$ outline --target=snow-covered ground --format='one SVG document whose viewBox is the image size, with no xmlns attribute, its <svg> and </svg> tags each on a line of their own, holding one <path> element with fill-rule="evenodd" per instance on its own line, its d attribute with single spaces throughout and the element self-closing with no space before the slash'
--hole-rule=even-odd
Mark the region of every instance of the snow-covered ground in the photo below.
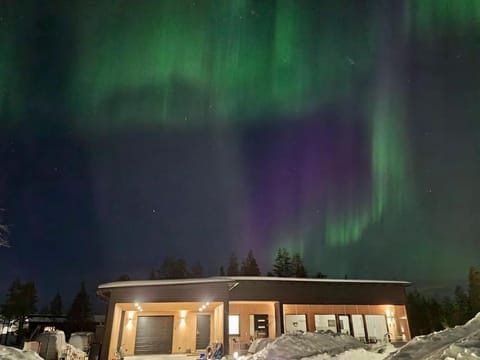
<svg viewBox="0 0 480 360">
<path fill-rule="evenodd" d="M 38 354 L 33 351 L 28 350 L 26 351 L 21 350 L 11 347 L 1 346 L 0 344 L 0 359 L 5 360 L 43 360 Z"/>
<path fill-rule="evenodd" d="M 398 350 L 390 344 L 380 344 L 373 346 L 367 345 L 348 335 L 340 334 L 335 334 L 331 332 L 313 333 L 308 333 L 300 335 L 284 335 L 274 340 L 265 339 L 253 343 L 250 349 L 251 354 L 238 358 L 242 360 L 327 360 L 331 359 L 340 360 L 480 360 L 480 312 L 476 317 L 464 325 L 423 336 L 418 336 Z M 0 359 L 11 360 L 42 360 L 37 354 L 31 351 L 24 351 L 9 347 L 0 346 Z"/>
<path fill-rule="evenodd" d="M 338 360 L 351 359 L 367 359 L 376 360 L 384 359 L 391 352 L 396 350 L 391 344 L 381 344 L 374 347 L 365 344 L 349 335 L 335 333 L 328 331 L 326 332 L 301 334 L 297 335 L 284 335 L 272 341 L 263 341 L 259 343 L 254 342 L 248 352 L 256 352 L 253 354 L 239 357 L 240 360 L 268 360 L 272 359 L 279 360 L 295 359 L 312 360 L 325 360 L 334 358 Z"/>
</svg>

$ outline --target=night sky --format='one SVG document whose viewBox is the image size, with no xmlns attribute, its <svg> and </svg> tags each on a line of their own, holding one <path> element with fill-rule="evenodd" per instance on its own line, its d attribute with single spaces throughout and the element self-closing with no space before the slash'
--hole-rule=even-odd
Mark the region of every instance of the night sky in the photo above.
<svg viewBox="0 0 480 360">
<path fill-rule="evenodd" d="M 270 269 L 278 246 L 302 253 L 311 274 L 321 271 L 332 277 L 402 279 L 433 287 L 464 281 L 469 265 L 480 265 L 480 0 L 350 1 L 291 0 L 173 1 L 30 1 L 0 0 L 0 215 L 10 228 L 10 248 L 0 248 L 0 294 L 15 277 L 36 281 L 42 303 L 48 302 L 58 289 L 68 300 L 84 278 L 90 288 L 128 273 L 134 279 L 143 278 L 168 255 L 185 258 L 187 262 L 201 261 L 208 275 L 215 275 L 233 251 L 242 259 L 252 248 L 264 274 Z"/>
</svg>

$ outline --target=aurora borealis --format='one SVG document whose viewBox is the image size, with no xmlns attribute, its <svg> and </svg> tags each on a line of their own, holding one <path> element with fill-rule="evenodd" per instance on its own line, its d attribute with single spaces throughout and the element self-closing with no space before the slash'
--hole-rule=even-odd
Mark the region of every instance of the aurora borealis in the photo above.
<svg viewBox="0 0 480 360">
<path fill-rule="evenodd" d="M 0 147 L 2 166 L 0 177 L 0 207 L 11 230 L 12 248 L 0 251 L 0 261 L 6 265 L 6 281 L 16 276 L 26 277 L 41 266 L 44 279 L 58 278 L 57 268 L 77 263 L 73 275 L 96 283 L 127 273 L 140 278 L 167 255 L 183 256 L 190 262 L 201 260 L 212 275 L 234 250 L 241 258 L 252 248 L 265 274 L 279 245 L 302 253 L 312 274 L 321 271 L 333 277 L 393 278 L 434 283 L 461 280 L 470 265 L 478 265 L 480 249 L 480 134 L 479 117 L 480 2 L 475 0 L 336 1 L 302 0 L 162 1 L 28 1 L 0 0 Z"/>
</svg>

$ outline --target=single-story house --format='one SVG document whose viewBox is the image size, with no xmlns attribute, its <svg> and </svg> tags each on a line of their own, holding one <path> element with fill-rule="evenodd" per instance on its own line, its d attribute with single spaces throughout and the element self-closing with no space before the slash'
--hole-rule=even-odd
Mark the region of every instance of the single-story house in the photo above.
<svg viewBox="0 0 480 360">
<path fill-rule="evenodd" d="M 226 354 L 246 348 L 251 341 L 260 337 L 273 338 L 285 333 L 297 333 L 330 330 L 334 332 L 347 333 L 366 342 L 389 340 L 393 342 L 410 341 L 410 334 L 406 308 L 406 288 L 411 283 L 400 281 L 316 279 L 303 278 L 243 277 L 216 277 L 197 279 L 130 281 L 115 282 L 99 285 L 97 295 L 108 303 L 101 360 L 112 359 L 119 348 L 124 356 L 155 354 L 193 353 L 204 350 L 211 344 L 221 343 Z"/>
</svg>

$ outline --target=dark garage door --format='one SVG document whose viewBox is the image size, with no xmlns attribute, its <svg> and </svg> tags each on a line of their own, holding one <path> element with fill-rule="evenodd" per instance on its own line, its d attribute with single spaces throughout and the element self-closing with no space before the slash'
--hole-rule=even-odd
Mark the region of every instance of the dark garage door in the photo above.
<svg viewBox="0 0 480 360">
<path fill-rule="evenodd" d="M 173 327 L 173 316 L 143 316 L 138 318 L 135 345 L 135 355 L 158 354 L 170 354 L 172 351 Z"/>
</svg>

